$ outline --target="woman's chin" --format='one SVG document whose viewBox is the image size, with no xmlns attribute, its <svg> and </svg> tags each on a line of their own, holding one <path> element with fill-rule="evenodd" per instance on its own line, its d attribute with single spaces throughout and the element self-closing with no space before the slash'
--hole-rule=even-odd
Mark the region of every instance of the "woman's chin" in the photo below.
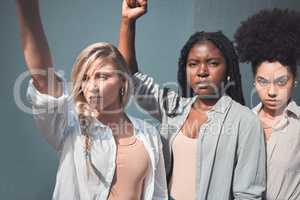
<svg viewBox="0 0 300 200">
<path fill-rule="evenodd" d="M 267 102 L 263 102 L 263 106 L 269 110 L 273 112 L 279 112 L 283 110 L 286 106 L 286 104 L 283 104 L 280 102 L 275 101 L 277 102 L 271 102 L 265 101 Z"/>
<path fill-rule="evenodd" d="M 199 88 L 195 91 L 193 92 L 198 96 L 203 99 L 216 99 L 220 98 L 220 94 L 218 93 L 216 93 L 210 90 L 212 89 L 208 88 L 205 88 L 201 89 L 203 88 L 199 89 Z"/>
</svg>

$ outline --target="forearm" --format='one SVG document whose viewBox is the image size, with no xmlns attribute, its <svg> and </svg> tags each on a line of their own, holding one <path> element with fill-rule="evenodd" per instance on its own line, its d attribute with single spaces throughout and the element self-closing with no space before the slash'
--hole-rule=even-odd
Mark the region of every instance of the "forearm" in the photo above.
<svg viewBox="0 0 300 200">
<path fill-rule="evenodd" d="M 53 72 L 53 67 L 51 55 L 47 40 L 43 29 L 39 11 L 39 5 L 38 0 L 16 0 L 17 9 L 17 13 L 19 21 L 20 29 L 20 33 L 23 51 L 26 64 L 29 71 L 30 72 L 34 82 L 34 84 L 40 92 L 49 94 L 55 96 L 59 96 L 61 92 L 60 91 L 58 85 L 58 79 Z M 49 90 L 49 85 L 51 85 Z M 49 80 L 51 83 L 49 84 Z"/>
<path fill-rule="evenodd" d="M 19 20 L 21 37 L 22 45 L 24 53 L 26 63 L 29 69 L 29 70 L 36 69 L 44 69 L 52 66 L 52 61 L 50 52 L 46 37 L 43 29 L 40 17 L 39 10 L 39 5 L 37 0 L 23 1 L 25 0 L 17 0 L 17 12 Z"/>
<path fill-rule="evenodd" d="M 135 45 L 135 20 L 126 19 L 125 17 L 122 17 L 120 25 L 119 40 L 118 48 L 121 53 L 123 56 L 128 66 L 129 70 L 132 74 L 136 73 L 138 70 L 138 66 L 136 58 Z"/>
</svg>

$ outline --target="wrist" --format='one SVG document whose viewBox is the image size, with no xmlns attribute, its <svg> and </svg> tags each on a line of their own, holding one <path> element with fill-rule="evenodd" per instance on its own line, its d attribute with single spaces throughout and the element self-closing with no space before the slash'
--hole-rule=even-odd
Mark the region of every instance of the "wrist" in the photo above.
<svg viewBox="0 0 300 200">
<path fill-rule="evenodd" d="M 132 26 L 130 25 L 135 25 L 136 19 L 132 19 L 126 16 L 122 16 L 121 18 L 121 22 L 122 24 Z"/>
</svg>

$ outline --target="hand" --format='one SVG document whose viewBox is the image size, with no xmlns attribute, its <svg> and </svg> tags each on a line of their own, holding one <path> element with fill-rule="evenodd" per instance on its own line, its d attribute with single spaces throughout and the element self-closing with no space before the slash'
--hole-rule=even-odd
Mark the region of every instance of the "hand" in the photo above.
<svg viewBox="0 0 300 200">
<path fill-rule="evenodd" d="M 139 5 L 137 0 L 126 0 L 127 5 L 131 8 L 134 8 L 138 6 Z"/>
<path fill-rule="evenodd" d="M 122 18 L 129 19 L 127 20 L 132 20 L 134 21 L 143 15 L 147 12 L 147 0 L 123 0 L 122 7 Z"/>
</svg>

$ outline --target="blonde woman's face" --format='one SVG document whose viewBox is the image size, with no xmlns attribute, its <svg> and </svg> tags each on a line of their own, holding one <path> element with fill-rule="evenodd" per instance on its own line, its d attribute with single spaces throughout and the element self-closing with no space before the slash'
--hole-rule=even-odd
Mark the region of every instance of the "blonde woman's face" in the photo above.
<svg viewBox="0 0 300 200">
<path fill-rule="evenodd" d="M 83 94 L 87 102 L 91 107 L 95 109 L 100 113 L 108 111 L 110 112 L 116 110 L 120 109 L 121 102 L 120 101 L 120 93 L 123 83 L 123 81 L 120 75 L 115 64 L 111 62 L 106 63 L 101 65 L 96 60 L 87 71 L 83 78 L 82 85 Z"/>
</svg>

